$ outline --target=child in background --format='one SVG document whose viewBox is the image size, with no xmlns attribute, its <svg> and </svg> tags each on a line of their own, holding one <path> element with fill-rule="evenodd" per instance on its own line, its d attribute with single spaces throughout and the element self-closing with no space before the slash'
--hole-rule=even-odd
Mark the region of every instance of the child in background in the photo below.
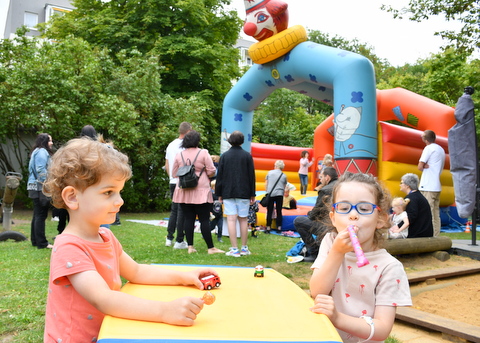
<svg viewBox="0 0 480 343">
<path fill-rule="evenodd" d="M 128 157 L 107 145 L 90 139 L 81 138 L 71 140 L 54 155 L 44 187 L 45 192 L 51 196 L 53 205 L 59 208 L 66 208 L 71 219 L 62 234 L 56 237 L 51 259 L 44 342 L 96 342 L 103 318 L 106 314 L 129 319 L 166 323 L 176 325 L 191 326 L 204 306 L 203 300 L 196 297 L 184 297 L 170 301 L 153 301 L 132 296 L 119 291 L 122 284 L 120 276 L 133 283 L 156 285 L 192 285 L 203 290 L 201 278 L 210 274 L 217 275 L 215 271 L 209 268 L 204 268 L 183 272 L 166 269 L 154 265 L 138 264 L 125 252 L 113 232 L 99 226 L 103 223 L 113 222 L 123 203 L 120 193 L 131 174 Z"/>
<path fill-rule="evenodd" d="M 392 200 L 392 206 L 393 214 L 391 218 L 391 226 L 389 230 L 389 238 L 395 239 L 400 238 L 408 238 L 408 232 L 409 222 L 406 210 L 406 207 L 410 201 L 410 199 L 405 199 L 401 197 L 397 197 Z"/>
<path fill-rule="evenodd" d="M 305 150 L 301 152 L 301 158 L 299 162 L 300 164 L 299 170 L 298 172 L 300 180 L 301 186 L 301 194 L 304 195 L 306 194 L 308 186 L 308 168 L 313 164 L 313 160 L 309 160 L 309 155 L 308 151 Z"/>
<path fill-rule="evenodd" d="M 251 230 L 251 236 L 255 238 L 259 237 L 257 236 L 258 233 L 256 228 L 257 218 L 257 213 L 259 210 L 259 206 L 257 201 L 253 202 L 249 207 L 249 212 L 247 218 L 247 223 Z"/>
<path fill-rule="evenodd" d="M 212 194 L 214 202 L 213 201 L 212 207 L 210 225 L 210 230 L 213 231 L 215 230 L 215 227 L 217 227 L 217 241 L 223 243 L 222 237 L 223 231 L 223 217 L 222 202 L 218 201 L 218 197 L 215 193 L 216 180 L 212 180 L 211 183 Z"/>
<path fill-rule="evenodd" d="M 408 280 L 402 264 L 381 247 L 382 234 L 380 230 L 388 228 L 388 213 L 390 206 L 390 197 L 373 176 L 365 174 L 354 174 L 347 172 L 337 181 L 332 193 L 332 209 L 330 217 L 333 227 L 322 240 L 318 256 L 312 266 L 313 272 L 310 282 L 310 290 L 314 301 L 313 312 L 327 315 L 340 334 L 343 342 L 376 342 L 383 341 L 389 336 L 395 319 L 396 306 L 412 306 Z M 366 258 L 371 262 L 362 268 L 356 265 L 357 260 L 347 227 L 353 225 Z"/>
</svg>

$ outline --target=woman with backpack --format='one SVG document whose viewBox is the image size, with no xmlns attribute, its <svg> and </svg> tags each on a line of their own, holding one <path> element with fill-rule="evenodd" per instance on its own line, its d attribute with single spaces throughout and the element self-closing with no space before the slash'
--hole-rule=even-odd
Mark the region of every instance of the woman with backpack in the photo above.
<svg viewBox="0 0 480 343">
<path fill-rule="evenodd" d="M 193 165 L 198 179 L 194 188 L 190 183 L 185 183 L 183 188 L 179 187 L 182 183 L 181 177 L 179 177 L 179 186 L 174 189 L 173 202 L 180 204 L 184 217 L 184 226 L 186 238 L 188 245 L 188 253 L 193 253 L 197 252 L 194 246 L 194 234 L 195 220 L 197 215 L 200 223 L 200 229 L 207 246 L 209 254 L 222 253 L 225 252 L 214 247 L 209 224 L 210 211 L 212 207 L 213 201 L 209 178 L 215 175 L 216 170 L 209 152 L 205 149 L 199 149 L 200 137 L 200 133 L 194 130 L 185 134 L 181 147 L 185 150 L 178 153 L 175 158 L 172 171 L 172 174 L 177 176 L 179 169 L 186 166 Z"/>
</svg>

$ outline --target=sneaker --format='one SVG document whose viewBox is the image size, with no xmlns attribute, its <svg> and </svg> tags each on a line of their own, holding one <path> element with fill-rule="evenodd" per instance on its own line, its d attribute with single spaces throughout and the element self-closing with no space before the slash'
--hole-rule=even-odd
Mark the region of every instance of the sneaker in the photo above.
<svg viewBox="0 0 480 343">
<path fill-rule="evenodd" d="M 186 249 L 188 248 L 188 244 L 184 241 L 180 242 L 175 242 L 174 247 L 172 248 L 177 249 Z"/>
<path fill-rule="evenodd" d="M 172 240 L 167 238 L 166 237 L 165 245 L 166 247 L 170 247 L 172 244 Z"/>
<path fill-rule="evenodd" d="M 55 216 L 56 217 L 52 217 L 51 220 L 52 221 L 58 222 L 59 221 L 59 217 Z"/>
<path fill-rule="evenodd" d="M 230 249 L 226 254 L 226 256 L 240 257 L 241 256 L 240 254 L 240 250 L 239 252 L 238 248 L 230 248 Z"/>
<path fill-rule="evenodd" d="M 300 255 L 296 256 L 288 256 L 287 259 L 287 263 L 296 263 L 300 262 L 304 260 L 304 257 Z"/>
<path fill-rule="evenodd" d="M 248 248 L 247 246 L 243 246 L 241 249 L 240 254 L 242 256 L 250 255 L 251 253 Z"/>
</svg>

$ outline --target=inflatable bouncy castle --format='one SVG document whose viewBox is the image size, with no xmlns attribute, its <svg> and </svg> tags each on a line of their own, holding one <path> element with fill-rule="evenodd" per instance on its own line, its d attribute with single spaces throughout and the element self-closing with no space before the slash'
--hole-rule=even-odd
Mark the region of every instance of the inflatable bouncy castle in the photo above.
<svg viewBox="0 0 480 343">
<path fill-rule="evenodd" d="M 403 196 L 399 190 L 400 177 L 409 171 L 420 175 L 417 166 L 424 144 L 421 138 L 422 131 L 429 129 L 435 131 L 438 144 L 444 148 L 447 154 L 445 169 L 441 176 L 442 185 L 441 206 L 448 206 L 454 203 L 453 183 L 449 168 L 447 132 L 456 122 L 452 108 L 404 89 L 376 90 L 373 64 L 363 56 L 347 51 L 307 41 L 305 29 L 298 25 L 287 29 L 288 15 L 288 5 L 280 0 L 247 0 L 245 4 L 247 15 L 244 32 L 260 41 L 250 46 L 249 55 L 255 63 L 227 94 L 223 102 L 221 152 L 228 150 L 227 140 L 231 132 L 238 130 L 244 133 L 246 140 L 242 148 L 251 152 L 255 162 L 258 196 L 262 195 L 266 173 L 273 168 L 274 160 L 283 159 L 286 165 L 284 170 L 290 183 L 299 186 L 298 173 L 300 152 L 306 148 L 265 145 L 251 142 L 254 109 L 277 88 L 291 89 L 333 106 L 333 114 L 316 128 L 314 135 L 313 150 L 309 151 L 315 162 L 310 169 L 310 194 L 299 199 L 299 205 L 309 207 L 313 206 L 316 193 L 312 191 L 317 181 L 316 169 L 325 154 L 333 154 L 337 171 L 341 174 L 346 171 L 371 173 L 383 181 L 393 195 Z M 286 226 L 284 222 L 283 229 L 292 229 Z"/>
</svg>

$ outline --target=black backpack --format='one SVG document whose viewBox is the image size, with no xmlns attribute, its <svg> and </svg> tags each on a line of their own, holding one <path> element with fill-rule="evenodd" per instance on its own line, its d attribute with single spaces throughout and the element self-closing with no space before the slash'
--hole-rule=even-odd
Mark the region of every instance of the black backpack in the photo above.
<svg viewBox="0 0 480 343">
<path fill-rule="evenodd" d="M 179 180 L 178 184 L 179 188 L 183 189 L 194 188 L 198 186 L 198 180 L 201 176 L 205 168 L 205 166 L 197 177 L 195 170 L 195 166 L 194 164 L 201 150 L 200 149 L 192 163 L 187 157 L 188 166 L 184 159 L 181 151 L 181 155 L 183 164 L 178 170 L 176 176 Z"/>
</svg>

